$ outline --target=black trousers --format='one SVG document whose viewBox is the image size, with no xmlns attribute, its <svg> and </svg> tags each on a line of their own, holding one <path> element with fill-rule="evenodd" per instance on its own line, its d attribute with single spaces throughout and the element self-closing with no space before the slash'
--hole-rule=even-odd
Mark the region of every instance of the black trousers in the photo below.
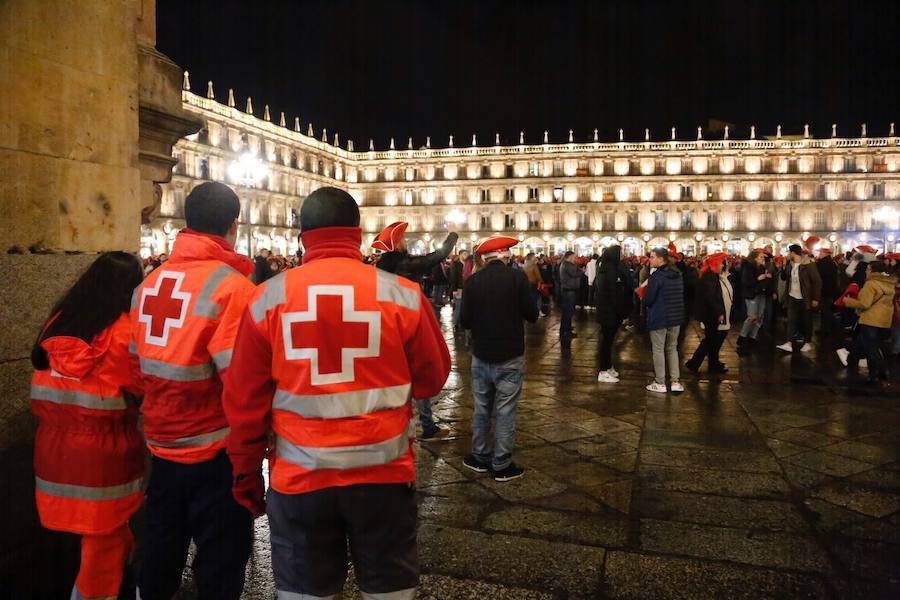
<svg viewBox="0 0 900 600">
<path fill-rule="evenodd" d="M 791 297 L 787 297 L 788 305 L 788 330 L 789 340 L 801 345 L 812 340 L 812 316 L 805 299 L 798 299 Z"/>
<path fill-rule="evenodd" d="M 282 494 L 270 488 L 267 494 L 267 512 L 271 531 L 272 563 L 277 591 L 316 597 L 329 597 L 340 592 L 346 579 L 348 542 L 359 587 L 364 593 L 377 594 L 409 590 L 410 599 L 419 581 L 416 529 L 417 521 L 417 507 L 413 487 L 407 484 L 360 484 L 348 486 L 333 487 L 302 494 Z"/>
<path fill-rule="evenodd" d="M 191 566 L 198 589 L 198 598 L 202 600 L 238 600 L 243 590 L 245 567 L 250 555 L 252 515 L 234 500 L 231 492 L 232 466 L 224 450 L 210 460 L 195 464 L 182 464 L 153 457 L 151 477 L 146 496 L 145 530 L 143 536 L 143 556 L 140 573 L 140 592 L 142 600 L 170 600 L 179 589 L 190 542 L 194 540 L 198 550 Z"/>
<path fill-rule="evenodd" d="M 598 345 L 599 370 L 604 371 L 609 370 L 612 366 L 612 350 L 614 343 L 616 334 L 620 325 L 609 323 L 601 323 L 601 336 Z"/>
<path fill-rule="evenodd" d="M 560 305 L 562 313 L 560 323 L 560 337 L 568 336 L 572 330 L 572 319 L 574 314 L 576 298 L 576 292 L 573 290 L 566 290 L 561 292 L 560 301 Z"/>
<path fill-rule="evenodd" d="M 704 336 L 694 353 L 692 357 L 688 362 L 696 368 L 700 367 L 704 359 L 708 359 L 708 366 L 713 368 L 720 365 L 719 352 L 728 332 L 718 330 L 718 322 L 714 321 L 710 322 L 704 322 Z"/>
</svg>

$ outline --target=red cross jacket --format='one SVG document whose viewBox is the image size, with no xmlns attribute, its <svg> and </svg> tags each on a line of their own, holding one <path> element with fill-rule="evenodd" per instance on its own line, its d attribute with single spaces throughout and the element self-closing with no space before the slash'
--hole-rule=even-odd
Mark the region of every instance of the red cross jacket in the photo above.
<svg viewBox="0 0 900 600">
<path fill-rule="evenodd" d="M 144 464 L 143 442 L 137 429 L 137 410 L 125 402 L 123 391 L 139 394 L 128 365 L 127 349 L 132 329 L 127 316 L 123 314 L 115 323 L 99 334 L 89 344 L 78 338 L 58 336 L 45 339 L 40 345 L 48 354 L 50 368 L 33 373 L 31 389 L 31 406 L 38 422 L 34 458 L 36 504 L 41 522 L 46 528 L 84 534 L 106 534 L 124 524 L 139 507 L 143 498 L 142 483 Z"/>
<path fill-rule="evenodd" d="M 449 352 L 432 309 L 416 284 L 361 262 L 359 228 L 332 227 L 309 231 L 302 238 L 306 251 L 302 266 L 282 273 L 257 288 L 241 322 L 235 346 L 234 362 L 225 377 L 224 405 L 232 431 L 227 445 L 236 476 L 256 474 L 270 444 L 270 483 L 279 493 L 304 493 L 328 487 L 367 483 L 402 483 L 414 481 L 411 398 L 428 398 L 440 392 L 450 370 Z M 247 505 L 240 492 L 236 487 L 236 499 Z M 274 434 L 274 443 L 268 444 L 270 429 Z"/>
<path fill-rule="evenodd" d="M 144 388 L 144 398 L 141 408 L 144 418 L 144 432 L 150 452 L 161 458 L 183 463 L 196 463 L 211 459 L 223 448 L 229 430 L 221 404 L 222 376 L 231 364 L 234 340 L 241 315 L 255 286 L 246 278 L 252 269 L 252 261 L 235 253 L 230 244 L 222 238 L 185 229 L 178 234 L 168 261 L 151 273 L 135 291 L 131 312 L 134 341 L 132 361 Z"/>
</svg>

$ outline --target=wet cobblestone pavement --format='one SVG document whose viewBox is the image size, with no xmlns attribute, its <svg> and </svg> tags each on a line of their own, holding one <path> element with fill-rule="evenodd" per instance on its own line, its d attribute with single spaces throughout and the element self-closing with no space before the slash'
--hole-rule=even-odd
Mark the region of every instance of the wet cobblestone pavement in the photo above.
<svg viewBox="0 0 900 600">
<path fill-rule="evenodd" d="M 441 315 L 455 367 L 434 408 L 436 420 L 452 432 L 449 440 L 419 444 L 417 460 L 420 515 L 421 598 L 644 598 L 896 598 L 900 592 L 900 412 L 897 382 L 875 389 L 849 386 L 828 342 L 822 342 L 814 355 L 790 356 L 760 351 L 738 360 L 730 337 L 722 351 L 731 373 L 723 376 L 683 374 L 685 393 L 660 395 L 643 390 L 650 379 L 649 343 L 643 335 L 622 331 L 617 342 L 619 384 L 597 384 L 595 362 L 597 328 L 588 313 L 577 316 L 578 337 L 567 347 L 558 343 L 556 318 L 543 318 L 528 330 L 525 384 L 519 408 L 516 460 L 528 469 L 523 478 L 502 484 L 462 468 L 461 459 L 469 450 L 472 407 L 468 374 L 470 359 L 461 336 L 453 336 L 448 307 Z M 244 598 L 272 598 L 265 520 L 257 521 L 257 547 Z M 700 333 L 692 327 L 682 348 L 692 352 Z M 350 581 L 346 597 L 358 597 Z"/>
<path fill-rule="evenodd" d="M 515 460 L 527 468 L 523 478 L 502 484 L 461 467 L 462 457 L 469 452 L 472 403 L 469 387 L 470 358 L 461 336 L 452 333 L 449 306 L 440 314 L 455 367 L 434 407 L 435 417 L 452 435 L 448 440 L 416 444 L 420 517 L 419 550 L 423 575 L 419 598 L 449 599 L 704 598 L 900 598 L 900 377 L 894 364 L 893 383 L 878 388 L 850 387 L 829 342 L 818 339 L 815 353 L 791 356 L 762 350 L 740 360 L 734 353 L 733 331 L 721 355 L 731 371 L 723 376 L 683 374 L 686 391 L 678 395 L 652 394 L 643 388 L 652 379 L 647 335 L 621 331 L 616 348 L 619 384 L 597 384 L 595 361 L 597 329 L 589 313 L 576 316 L 577 337 L 568 347 L 559 343 L 555 316 L 528 327 L 525 384 L 520 402 Z M 256 539 L 243 598 L 250 600 L 274 599 L 266 518 L 256 520 Z M 75 564 L 64 563 L 73 578 L 77 564 L 77 538 L 64 538 Z M 691 326 L 682 350 L 694 351 L 699 331 Z M 195 598 L 188 565 L 181 598 Z M 344 598 L 359 598 L 350 575 Z"/>
</svg>

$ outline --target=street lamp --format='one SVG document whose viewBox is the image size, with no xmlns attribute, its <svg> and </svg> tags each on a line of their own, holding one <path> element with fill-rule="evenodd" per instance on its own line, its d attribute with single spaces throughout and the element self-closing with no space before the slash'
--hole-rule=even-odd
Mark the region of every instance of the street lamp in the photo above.
<svg viewBox="0 0 900 600">
<path fill-rule="evenodd" d="M 887 254 L 887 230 L 890 222 L 897 218 L 897 210 L 892 207 L 887 205 L 883 205 L 873 213 L 873 220 L 877 221 L 882 223 L 883 235 L 883 253 Z"/>
<path fill-rule="evenodd" d="M 232 181 L 244 187 L 251 188 L 256 186 L 263 179 L 268 175 L 268 167 L 260 159 L 250 152 L 245 152 L 236 160 L 231 162 L 228 168 L 228 174 Z M 253 195 L 248 193 L 247 200 L 247 217 L 246 221 L 247 237 L 247 251 L 248 257 L 252 258 L 251 229 L 251 222 Z"/>
</svg>

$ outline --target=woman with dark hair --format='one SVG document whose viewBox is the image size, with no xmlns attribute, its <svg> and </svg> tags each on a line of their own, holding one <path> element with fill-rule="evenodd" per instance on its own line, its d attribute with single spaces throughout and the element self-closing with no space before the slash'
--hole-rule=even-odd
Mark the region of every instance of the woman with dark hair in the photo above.
<svg viewBox="0 0 900 600">
<path fill-rule="evenodd" d="M 595 276 L 592 294 L 597 312 L 597 318 L 601 327 L 601 337 L 598 347 L 599 372 L 597 380 L 602 383 L 618 383 L 618 373 L 612 365 L 612 349 L 617 331 L 628 312 L 625 305 L 626 287 L 625 275 L 620 261 L 622 249 L 617 244 L 603 250 L 600 265 Z"/>
<path fill-rule="evenodd" d="M 708 359 L 708 373 L 726 373 L 728 368 L 719 360 L 719 351 L 730 328 L 730 316 L 733 303 L 733 289 L 728 277 L 725 253 L 719 252 L 708 256 L 701 269 L 696 301 L 696 317 L 703 324 L 704 337 L 691 359 L 684 364 L 692 372 L 698 372 L 704 359 Z"/>
<path fill-rule="evenodd" d="M 31 387 L 31 408 L 38 421 L 34 459 L 36 507 L 43 527 L 82 535 L 80 569 L 75 583 L 72 598 L 117 598 L 126 561 L 134 543 L 127 521 L 141 504 L 144 463 L 143 442 L 137 428 L 137 408 L 125 401 L 125 393 L 136 395 L 140 392 L 131 374 L 128 348 L 131 335 L 129 313 L 133 291 L 143 279 L 141 263 L 135 256 L 122 252 L 103 253 L 54 306 L 32 349 L 31 360 L 35 369 Z"/>
</svg>

